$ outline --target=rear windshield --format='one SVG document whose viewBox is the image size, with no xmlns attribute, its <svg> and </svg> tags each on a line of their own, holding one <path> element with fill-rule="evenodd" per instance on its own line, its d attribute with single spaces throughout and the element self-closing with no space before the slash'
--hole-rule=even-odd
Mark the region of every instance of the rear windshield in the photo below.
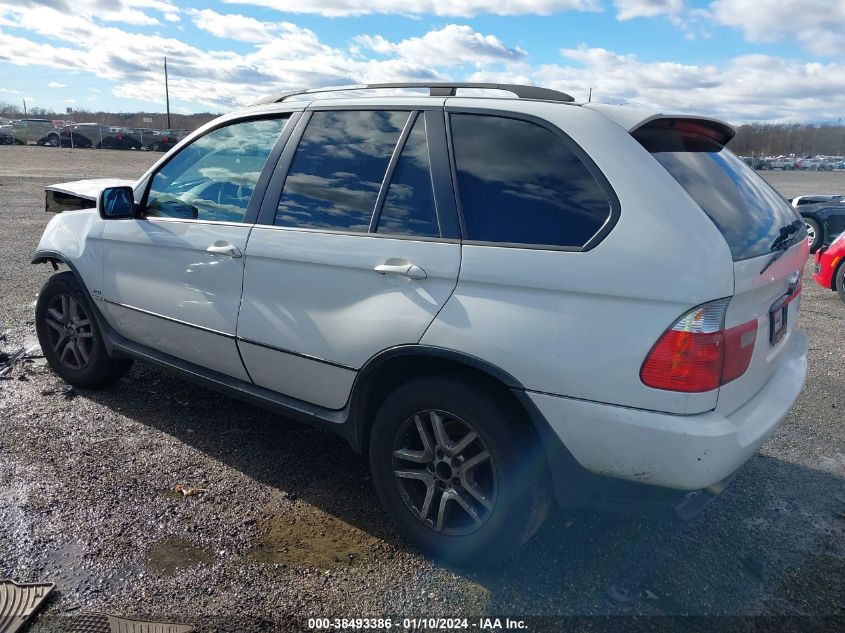
<svg viewBox="0 0 845 633">
<path fill-rule="evenodd" d="M 637 130 L 633 135 L 661 164 L 699 205 L 722 233 L 730 249 L 734 261 L 750 258 L 769 253 L 773 243 L 780 233 L 780 228 L 794 222 L 799 216 L 787 201 L 740 159 L 717 140 L 703 135 L 663 128 Z"/>
</svg>

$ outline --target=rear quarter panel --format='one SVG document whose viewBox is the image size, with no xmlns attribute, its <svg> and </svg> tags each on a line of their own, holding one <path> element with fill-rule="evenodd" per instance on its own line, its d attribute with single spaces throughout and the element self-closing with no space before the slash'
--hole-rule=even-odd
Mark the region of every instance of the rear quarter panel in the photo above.
<svg viewBox="0 0 845 633">
<path fill-rule="evenodd" d="M 500 109 L 516 109 L 544 118 L 563 130 L 590 155 L 612 186 L 622 206 L 619 221 L 606 238 L 589 252 L 568 252 L 530 248 L 464 245 L 459 283 L 454 293 L 423 338 L 422 343 L 454 348 L 488 361 L 514 376 L 529 390 L 646 409 L 685 414 L 705 411 L 716 407 L 718 390 L 700 394 L 683 394 L 649 388 L 640 381 L 639 372 L 643 360 L 663 332 L 691 307 L 733 293 L 733 267 L 729 249 L 717 229 L 686 193 L 623 128 L 595 111 L 572 106 L 503 100 L 488 107 Z M 448 100 L 448 106 L 478 107 L 478 101 Z"/>
</svg>

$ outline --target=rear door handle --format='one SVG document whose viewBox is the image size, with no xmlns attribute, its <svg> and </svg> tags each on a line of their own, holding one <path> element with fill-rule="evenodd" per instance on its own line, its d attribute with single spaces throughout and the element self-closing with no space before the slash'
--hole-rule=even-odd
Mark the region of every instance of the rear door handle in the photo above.
<svg viewBox="0 0 845 633">
<path fill-rule="evenodd" d="M 235 246 L 227 242 L 218 241 L 206 249 L 208 253 L 227 255 L 233 258 L 239 258 L 242 256 L 242 252 Z"/>
<path fill-rule="evenodd" d="M 427 273 L 420 267 L 416 265 L 408 263 L 398 264 L 389 264 L 388 263 L 377 265 L 374 269 L 375 271 L 382 274 L 393 274 L 403 276 L 413 280 L 421 280 L 427 278 Z"/>
</svg>

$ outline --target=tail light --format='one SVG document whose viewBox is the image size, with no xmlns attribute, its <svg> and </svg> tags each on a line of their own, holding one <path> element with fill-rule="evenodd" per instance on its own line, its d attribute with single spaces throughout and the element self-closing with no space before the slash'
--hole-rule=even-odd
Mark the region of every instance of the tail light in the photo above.
<svg viewBox="0 0 845 633">
<path fill-rule="evenodd" d="M 729 299 L 722 299 L 698 306 L 685 314 L 663 334 L 648 354 L 641 368 L 640 377 L 643 383 L 652 388 L 690 393 L 710 391 L 739 377 L 748 369 L 753 353 L 757 332 L 757 319 L 752 320 L 726 330 L 723 325 Z"/>
</svg>

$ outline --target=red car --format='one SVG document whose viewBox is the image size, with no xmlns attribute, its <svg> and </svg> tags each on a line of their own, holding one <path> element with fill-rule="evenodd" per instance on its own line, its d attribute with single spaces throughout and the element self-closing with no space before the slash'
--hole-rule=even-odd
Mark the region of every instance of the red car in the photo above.
<svg viewBox="0 0 845 633">
<path fill-rule="evenodd" d="M 821 286 L 837 291 L 841 299 L 845 302 L 845 231 L 827 247 L 820 248 L 815 254 L 815 259 L 813 279 Z"/>
</svg>

